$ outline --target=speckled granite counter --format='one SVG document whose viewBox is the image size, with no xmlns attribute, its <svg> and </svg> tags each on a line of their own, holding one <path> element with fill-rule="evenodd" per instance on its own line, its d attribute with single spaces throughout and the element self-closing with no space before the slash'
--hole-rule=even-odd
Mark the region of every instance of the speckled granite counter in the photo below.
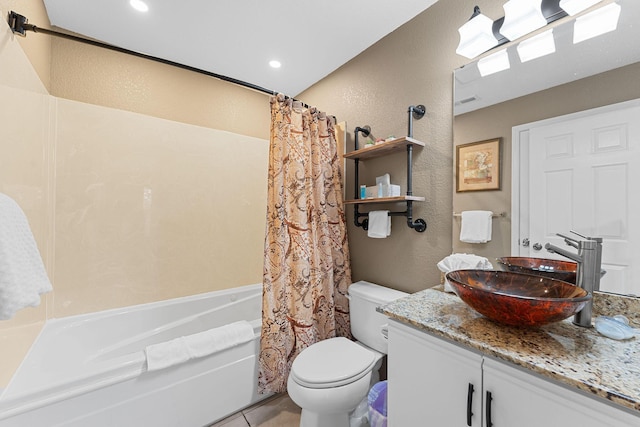
<svg viewBox="0 0 640 427">
<path fill-rule="evenodd" d="M 431 288 L 402 298 L 382 307 L 382 311 L 391 318 L 488 355 L 518 365 L 541 375 L 608 400 L 618 405 L 634 410 L 640 417 L 640 336 L 624 341 L 617 341 L 603 337 L 593 329 L 580 328 L 572 324 L 570 319 L 535 329 L 518 329 L 497 324 L 485 318 L 470 308 L 455 295 L 443 292 L 440 288 Z M 617 299 L 607 297 L 605 307 L 619 308 Z M 640 300 L 632 298 L 625 300 L 634 304 Z"/>
</svg>

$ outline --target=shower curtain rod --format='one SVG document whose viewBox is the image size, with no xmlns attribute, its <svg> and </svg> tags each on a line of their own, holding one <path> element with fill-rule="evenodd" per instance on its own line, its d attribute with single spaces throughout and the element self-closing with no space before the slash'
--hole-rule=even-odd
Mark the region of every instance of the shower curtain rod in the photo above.
<svg viewBox="0 0 640 427">
<path fill-rule="evenodd" d="M 91 45 L 153 61 L 209 76 L 217 79 L 271 95 L 276 95 L 277 92 L 260 86 L 237 79 L 183 64 L 138 52 L 94 40 L 84 38 L 65 33 L 39 27 L 29 23 L 26 17 L 11 10 L 9 14 L 8 23 L 13 33 L 26 38 L 26 31 L 31 31 L 35 33 L 41 33 L 63 38 Z M 311 108 L 307 104 L 292 97 L 284 95 L 285 97 L 302 103 L 305 108 Z"/>
</svg>

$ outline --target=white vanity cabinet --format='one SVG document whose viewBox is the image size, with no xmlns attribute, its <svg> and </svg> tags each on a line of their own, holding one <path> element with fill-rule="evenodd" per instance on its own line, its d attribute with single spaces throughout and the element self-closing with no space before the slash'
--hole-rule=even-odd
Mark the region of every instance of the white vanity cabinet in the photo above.
<svg viewBox="0 0 640 427">
<path fill-rule="evenodd" d="M 459 427 L 525 427 L 534 426 L 625 427 L 640 427 L 640 417 L 554 383 L 509 364 L 480 354 L 395 321 L 391 321 L 389 327 L 388 370 L 388 421 L 390 427 Z"/>
</svg>

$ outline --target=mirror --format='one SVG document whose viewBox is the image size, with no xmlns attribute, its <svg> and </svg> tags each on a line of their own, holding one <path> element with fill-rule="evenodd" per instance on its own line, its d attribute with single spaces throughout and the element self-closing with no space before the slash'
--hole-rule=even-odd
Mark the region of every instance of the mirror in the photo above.
<svg viewBox="0 0 640 427">
<path fill-rule="evenodd" d="M 491 208 L 494 212 L 511 211 L 511 129 L 516 126 L 591 108 L 640 97 L 640 89 L 636 83 L 640 62 L 640 49 L 636 48 L 640 36 L 640 26 L 636 25 L 640 17 L 640 2 L 632 0 L 618 0 L 621 10 L 617 30 L 577 44 L 572 44 L 574 17 L 563 18 L 545 29 L 553 28 L 556 45 L 556 53 L 524 63 L 519 62 L 516 43 L 510 43 L 495 50 L 507 48 L 512 68 L 481 78 L 476 61 L 454 71 L 454 136 L 456 145 L 499 137 L 503 138 L 503 180 L 502 190 L 493 194 L 486 192 L 473 194 L 453 193 L 454 211 Z M 453 221 L 454 252 L 476 252 L 491 259 L 512 252 L 511 230 L 507 220 L 497 219 L 494 223 L 494 240 L 483 249 L 461 245 L 456 241 L 459 221 Z M 508 216 L 513 224 L 521 218 Z M 627 79 L 607 78 L 611 75 Z"/>
<path fill-rule="evenodd" d="M 618 25 L 616 30 L 576 44 L 573 43 L 575 17 L 565 17 L 532 34 L 533 35 L 552 29 L 557 52 L 524 63 L 520 61 L 517 50 L 519 43 L 509 43 L 482 55 L 479 59 L 506 48 L 510 63 L 510 69 L 482 77 L 476 60 L 454 71 L 454 116 L 462 114 L 556 86 L 614 69 L 640 61 L 640 51 L 635 44 L 640 38 L 640 26 L 636 24 L 640 18 L 640 2 L 632 0 L 618 0 L 621 9 Z"/>
</svg>

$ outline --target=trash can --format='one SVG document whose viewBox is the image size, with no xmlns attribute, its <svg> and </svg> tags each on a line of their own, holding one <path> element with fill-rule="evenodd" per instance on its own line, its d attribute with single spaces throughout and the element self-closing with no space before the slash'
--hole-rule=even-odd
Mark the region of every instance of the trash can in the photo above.
<svg viewBox="0 0 640 427">
<path fill-rule="evenodd" d="M 376 383 L 370 390 L 367 398 L 368 402 L 368 407 L 369 423 L 370 427 L 387 427 L 387 380 Z"/>
</svg>

